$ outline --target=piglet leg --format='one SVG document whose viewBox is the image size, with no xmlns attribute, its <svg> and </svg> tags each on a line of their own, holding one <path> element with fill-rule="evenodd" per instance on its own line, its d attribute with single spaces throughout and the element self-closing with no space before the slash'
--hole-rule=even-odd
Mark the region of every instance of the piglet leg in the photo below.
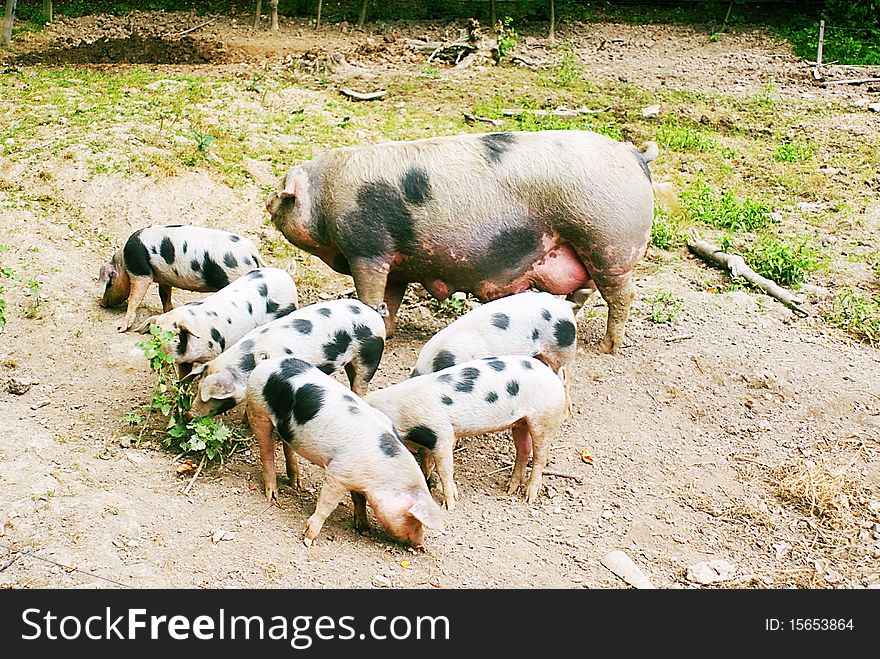
<svg viewBox="0 0 880 659">
<path fill-rule="evenodd" d="M 290 485 L 295 489 L 301 489 L 300 471 L 296 452 L 294 450 L 288 442 L 282 442 L 282 445 L 285 458 L 287 475 Z"/>
<path fill-rule="evenodd" d="M 512 494 L 516 492 L 520 485 L 525 484 L 525 472 L 532 449 L 532 439 L 529 432 L 528 426 L 525 420 L 520 420 L 512 426 L 512 433 L 516 450 L 516 458 L 512 474 L 508 484 L 507 493 Z"/>
<path fill-rule="evenodd" d="M 529 504 L 533 503 L 536 499 L 540 490 L 542 483 L 543 472 L 548 459 L 549 442 L 544 427 L 530 422 L 527 429 L 531 437 L 532 449 L 532 466 L 527 488 L 526 499 Z"/>
<path fill-rule="evenodd" d="M 275 445 L 272 433 L 274 426 L 270 416 L 265 411 L 251 408 L 247 410 L 249 423 L 259 447 L 261 460 L 266 499 L 270 503 L 274 502 L 280 506 L 278 495 L 275 468 Z"/>
<path fill-rule="evenodd" d="M 365 532 L 369 529 L 369 526 L 366 509 L 366 499 L 365 495 L 359 492 L 352 491 L 350 492 L 354 510 L 354 526 L 356 531 L 360 533 Z"/>
<path fill-rule="evenodd" d="M 349 491 L 348 487 L 327 474 L 319 496 L 315 511 L 308 520 L 304 537 L 304 544 L 308 547 L 314 542 L 326 519 L 335 509 Z"/>
<path fill-rule="evenodd" d="M 131 285 L 126 314 L 124 318 L 118 326 L 118 331 L 123 332 L 127 331 L 134 323 L 136 316 L 137 310 L 147 293 L 150 285 L 152 282 L 152 277 L 130 277 Z"/>
<path fill-rule="evenodd" d="M 447 433 L 440 433 L 432 453 L 442 489 L 444 504 L 447 510 L 454 510 L 457 499 L 457 489 L 453 476 L 454 467 L 453 460 L 453 451 L 455 443 L 455 437 L 451 430 Z"/>
<path fill-rule="evenodd" d="M 159 284 L 158 289 L 160 298 L 163 308 L 163 312 L 166 313 L 173 309 L 173 305 L 171 301 L 172 287 L 167 285 Z"/>
</svg>

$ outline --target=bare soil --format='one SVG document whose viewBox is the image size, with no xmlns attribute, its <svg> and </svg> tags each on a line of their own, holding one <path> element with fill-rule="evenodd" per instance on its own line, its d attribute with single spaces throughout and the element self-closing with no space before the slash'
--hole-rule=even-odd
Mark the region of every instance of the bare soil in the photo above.
<svg viewBox="0 0 880 659">
<path fill-rule="evenodd" d="M 224 465 L 206 469 L 185 496 L 191 474 L 177 475 L 179 462 L 149 439 L 126 447 L 123 414 L 148 402 L 154 383 L 144 358 L 132 349 L 141 336 L 115 332 L 120 311 L 99 309 L 95 274 L 113 249 L 78 240 L 72 228 L 32 209 L 3 205 L 0 243 L 11 247 L 3 263 L 22 270 L 27 255 L 37 252 L 45 300 L 34 320 L 21 317 L 28 302 L 20 288 L 7 287 L 10 321 L 0 335 L 0 380 L 32 378 L 27 393 L 0 392 L 0 565 L 18 555 L 0 574 L 0 587 L 115 587 L 104 578 L 133 587 L 240 587 L 626 588 L 600 561 L 609 551 L 626 551 L 657 587 L 856 588 L 880 584 L 880 352 L 812 319 L 800 319 L 772 299 L 751 292 L 707 293 L 704 282 L 723 279 L 697 260 L 676 258 L 652 248 L 636 275 L 638 291 L 621 354 L 606 357 L 593 350 L 605 327 L 605 307 L 598 300 L 580 315 L 572 413 L 554 441 L 550 469 L 575 477 L 549 476 L 535 506 L 503 493 L 514 451 L 508 433 L 465 439 L 455 457 L 460 499 L 442 534 L 429 534 L 426 551 L 408 550 L 389 539 L 376 524 L 366 536 L 354 533 L 349 501 L 330 516 L 315 547 L 305 548 L 300 537 L 322 481 L 321 469 L 305 464 L 303 493 L 281 486 L 282 508 L 268 507 L 263 498 L 258 455 L 250 441 Z M 16 66 L 139 62 L 222 70 L 256 60 L 314 59 L 334 50 L 371 71 L 422 66 L 425 58 L 405 48 L 404 38 L 456 36 L 460 25 L 394 24 L 361 32 L 337 24 L 316 32 L 304 23 L 284 20 L 280 32 L 253 32 L 249 17 L 223 18 L 174 42 L 168 37 L 208 20 L 187 13 L 61 20 L 42 34 L 25 34 L 3 58 Z M 876 100 L 876 92 L 844 85 L 823 89 L 810 84 L 809 67 L 760 30 L 744 30 L 710 42 L 707 33 L 683 26 L 565 25 L 558 38 L 575 42 L 590 76 L 616 78 L 641 86 L 751 93 L 772 82 L 780 94 L 848 96 Z M 201 170 L 156 180 L 85 174 L 74 161 L 47 158 L 40 174 L 0 160 L 0 180 L 27 180 L 35 195 L 58 197 L 84 221 L 103 228 L 118 246 L 137 226 L 171 221 L 223 227 L 260 241 L 274 230 L 264 225 L 263 193 L 256 183 L 232 190 Z M 409 293 L 373 387 L 406 378 L 420 348 L 448 319 L 433 315 L 421 290 Z M 662 287 L 684 300 L 684 310 L 674 325 L 651 323 L 645 300 Z M 312 261 L 327 285 L 301 288 L 306 303 L 347 290 L 352 283 Z M 714 583 L 701 584 L 688 567 L 720 559 L 733 569 Z M 536 60 L 547 50 L 542 35 L 526 33 L 519 51 Z M 819 478 L 833 481 L 831 501 L 820 500 Z M 158 296 L 151 291 L 140 317 L 159 310 Z M 198 297 L 178 292 L 178 303 Z M 876 229 L 880 215 L 865 220 Z"/>
</svg>

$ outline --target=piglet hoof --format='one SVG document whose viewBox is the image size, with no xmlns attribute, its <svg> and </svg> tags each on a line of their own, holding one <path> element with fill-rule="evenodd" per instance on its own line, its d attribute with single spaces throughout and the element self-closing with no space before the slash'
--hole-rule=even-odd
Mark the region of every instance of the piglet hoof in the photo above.
<svg viewBox="0 0 880 659">
<path fill-rule="evenodd" d="M 597 351 L 602 354 L 612 354 L 615 352 L 615 348 L 610 338 L 606 336 L 600 342 L 597 346 Z"/>
<path fill-rule="evenodd" d="M 129 323 L 125 320 L 122 320 L 117 326 L 117 331 L 121 333 L 126 333 L 129 327 Z"/>
<path fill-rule="evenodd" d="M 529 487 L 526 496 L 526 500 L 529 505 L 533 504 L 536 500 L 538 496 L 540 488 L 540 485 L 533 487 Z"/>
<path fill-rule="evenodd" d="M 277 507 L 281 507 L 277 489 L 275 486 L 267 485 L 265 489 L 265 492 L 267 503 L 270 504 L 274 503 Z"/>
<path fill-rule="evenodd" d="M 303 541 L 304 546 L 308 548 L 312 546 L 314 542 L 314 539 L 307 536 L 304 536 Z"/>
<path fill-rule="evenodd" d="M 451 512 L 455 509 L 456 503 L 456 499 L 451 497 L 444 499 L 443 505 L 446 510 Z"/>
</svg>

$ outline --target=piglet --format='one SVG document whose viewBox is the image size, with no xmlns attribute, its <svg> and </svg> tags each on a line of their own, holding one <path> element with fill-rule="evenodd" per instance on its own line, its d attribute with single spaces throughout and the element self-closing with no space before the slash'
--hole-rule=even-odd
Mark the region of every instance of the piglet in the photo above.
<svg viewBox="0 0 880 659">
<path fill-rule="evenodd" d="M 402 443 L 391 421 L 383 414 L 352 394 L 339 382 L 303 361 L 291 357 L 263 360 L 255 367 L 248 380 L 246 394 L 246 413 L 259 447 L 267 499 L 277 499 L 274 458 L 275 450 L 272 432 L 276 428 L 286 447 L 325 469 L 325 478 L 316 507 L 306 526 L 304 541 L 307 546 L 313 543 L 326 519 L 349 492 L 354 504 L 355 528 L 360 531 L 367 529 L 366 502 L 370 504 L 381 526 L 399 541 L 417 547 L 424 545 L 424 527 L 442 528 L 442 511 L 432 498 L 415 459 Z"/>
<path fill-rule="evenodd" d="M 198 416 L 215 415 L 233 408 L 244 399 L 248 377 L 259 359 L 291 356 L 316 366 L 327 375 L 344 367 L 352 389 L 359 395 L 364 395 L 378 367 L 384 349 L 385 325 L 382 317 L 378 311 L 357 300 L 341 299 L 306 306 L 251 331 L 213 360 L 194 367 L 190 374 L 192 378 L 203 375 L 197 382 L 191 414 Z"/>
<path fill-rule="evenodd" d="M 430 453 L 436 463 L 447 509 L 453 510 L 458 493 L 453 478 L 453 449 L 458 437 L 483 434 L 511 428 L 516 449 L 516 460 L 507 491 L 512 495 L 525 481 L 525 470 L 531 453 L 532 467 L 526 491 L 527 502 L 534 502 L 540 489 L 551 441 L 565 417 L 566 395 L 563 383 L 551 369 L 534 357 L 502 356 L 469 361 L 429 374 L 414 377 L 368 394 L 365 400 L 390 418 L 409 447 Z"/>
<path fill-rule="evenodd" d="M 125 244 L 114 256 L 111 262 L 101 267 L 99 279 L 103 292 L 100 304 L 105 308 L 119 305 L 128 300 L 126 315 L 118 326 L 119 331 L 125 332 L 134 324 L 137 308 L 143 300 L 152 282 L 157 282 L 164 313 L 173 309 L 171 298 L 173 288 L 202 292 L 218 291 L 248 271 L 266 265 L 252 242 L 233 233 L 196 226 L 172 225 L 142 228 L 130 235 Z"/>
<path fill-rule="evenodd" d="M 295 281 L 286 271 L 276 268 L 259 268 L 250 271 L 219 291 L 202 300 L 186 304 L 163 314 L 149 318 L 139 330 L 145 332 L 152 323 L 173 334 L 173 340 L 164 348 L 173 355 L 181 377 L 189 373 L 193 364 L 211 361 L 253 329 L 295 311 L 298 304 L 298 295 Z"/>
</svg>

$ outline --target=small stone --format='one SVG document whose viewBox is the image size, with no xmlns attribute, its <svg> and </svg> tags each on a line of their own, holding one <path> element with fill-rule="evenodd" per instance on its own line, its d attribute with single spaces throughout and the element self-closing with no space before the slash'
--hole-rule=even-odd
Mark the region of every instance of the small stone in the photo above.
<svg viewBox="0 0 880 659">
<path fill-rule="evenodd" d="M 7 384 L 7 390 L 14 395 L 22 395 L 28 392 L 33 383 L 32 377 L 24 376 L 20 376 L 16 377 L 11 377 Z"/>
<path fill-rule="evenodd" d="M 376 574 L 373 578 L 372 582 L 374 586 L 385 588 L 389 588 L 392 584 L 390 579 L 380 574 Z"/>
<path fill-rule="evenodd" d="M 603 510 L 603 511 L 601 515 L 603 519 L 609 519 L 613 517 L 614 515 L 613 511 L 609 509 Z"/>
<path fill-rule="evenodd" d="M 880 112 L 880 103 L 872 103 L 868 105 L 868 109 L 873 112 Z"/>
<path fill-rule="evenodd" d="M 122 437 L 120 441 L 120 446 L 124 448 L 129 448 L 132 444 L 132 440 L 131 436 L 127 435 L 123 437 Z"/>
<path fill-rule="evenodd" d="M 658 117 L 661 107 L 659 104 L 655 104 L 646 107 L 641 110 L 641 115 L 646 118 Z"/>
<path fill-rule="evenodd" d="M 687 573 L 687 579 L 692 582 L 699 583 L 704 585 L 728 580 L 736 573 L 736 565 L 723 560 L 713 560 L 699 563 L 689 567 Z"/>
<path fill-rule="evenodd" d="M 36 410 L 51 404 L 51 399 L 43 399 L 33 404 L 30 407 L 31 410 Z"/>
</svg>

